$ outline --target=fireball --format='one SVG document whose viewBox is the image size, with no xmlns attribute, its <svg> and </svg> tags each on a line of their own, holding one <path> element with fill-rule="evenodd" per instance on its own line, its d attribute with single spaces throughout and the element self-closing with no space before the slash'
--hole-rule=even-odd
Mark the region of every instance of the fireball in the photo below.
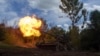
<svg viewBox="0 0 100 56">
<path fill-rule="evenodd" d="M 39 30 L 42 24 L 41 20 L 37 19 L 35 16 L 29 17 L 31 16 L 26 16 L 20 19 L 18 24 L 21 32 L 22 32 L 24 37 L 28 37 L 33 36 L 39 37 L 41 34 Z"/>
</svg>

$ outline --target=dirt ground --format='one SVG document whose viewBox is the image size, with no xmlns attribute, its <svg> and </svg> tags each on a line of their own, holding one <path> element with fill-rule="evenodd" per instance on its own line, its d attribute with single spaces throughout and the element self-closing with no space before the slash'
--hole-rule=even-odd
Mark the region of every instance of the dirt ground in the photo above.
<svg viewBox="0 0 100 56">
<path fill-rule="evenodd" d="M 100 56 L 100 53 L 98 52 L 99 53 L 95 52 L 82 52 L 76 51 L 78 52 L 72 51 L 65 51 L 67 52 L 63 51 L 56 51 L 48 50 L 38 49 L 26 48 L 28 49 L 24 48 L 15 48 L 17 49 L 13 48 L 8 48 L 10 49 L 6 48 L 3 48 L 5 49 L 0 49 L 0 56 Z"/>
</svg>

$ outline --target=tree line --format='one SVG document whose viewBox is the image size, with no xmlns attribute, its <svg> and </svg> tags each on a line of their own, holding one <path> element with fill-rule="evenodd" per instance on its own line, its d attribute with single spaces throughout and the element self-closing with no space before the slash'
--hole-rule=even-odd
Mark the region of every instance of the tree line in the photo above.
<svg viewBox="0 0 100 56">
<path fill-rule="evenodd" d="M 50 28 L 49 30 L 47 23 L 46 25 L 46 21 L 41 19 L 43 21 L 43 25 L 40 30 L 41 30 L 41 34 L 42 34 L 39 38 L 37 42 L 37 44 L 44 44 L 46 43 L 55 44 L 53 43 L 57 44 L 57 48 L 63 50 L 61 49 L 66 50 L 85 50 L 96 51 L 100 51 L 100 11 L 97 10 L 91 11 L 89 17 L 90 23 L 87 24 L 87 27 L 80 31 L 78 25 L 77 27 L 77 23 L 80 22 L 78 21 L 82 19 L 83 21 L 82 29 L 83 28 L 85 23 L 86 23 L 87 18 L 88 14 L 88 11 L 84 8 L 83 7 L 83 3 L 78 0 L 61 0 L 62 4 L 59 6 L 60 8 L 72 22 L 72 23 L 69 28 L 69 31 L 65 31 L 63 28 L 55 26 Z M 12 34 L 9 34 L 9 30 L 6 29 L 14 29 L 12 28 L 7 28 L 4 24 L 0 24 L 0 40 L 3 41 L 7 38 L 6 37 L 14 37 L 14 35 L 12 36 Z M 19 33 L 21 34 L 17 33 L 17 37 L 20 37 L 18 36 L 22 37 L 21 33 Z M 18 29 L 15 31 L 19 31 L 19 29 Z"/>
</svg>

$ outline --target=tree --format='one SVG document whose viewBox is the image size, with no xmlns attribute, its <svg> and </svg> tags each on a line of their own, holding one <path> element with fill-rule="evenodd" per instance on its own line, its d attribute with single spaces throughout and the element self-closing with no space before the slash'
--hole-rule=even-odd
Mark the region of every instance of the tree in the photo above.
<svg viewBox="0 0 100 56">
<path fill-rule="evenodd" d="M 60 27 L 54 26 L 56 27 L 52 27 L 49 31 L 48 33 L 55 38 L 55 42 L 53 43 L 56 43 L 56 49 L 57 51 L 61 50 L 65 50 L 65 51 L 70 49 L 69 44 L 69 37 L 64 29 Z"/>
<path fill-rule="evenodd" d="M 95 43 L 94 41 L 95 45 L 94 48 L 98 50 L 100 49 L 100 11 L 96 10 L 92 12 L 91 11 L 90 17 L 91 25 L 92 27 L 90 28 L 94 29 L 94 33 L 95 31 L 94 35 L 94 39 Z"/>
<path fill-rule="evenodd" d="M 83 16 L 83 24 L 82 29 L 84 25 L 84 24 L 86 21 L 87 17 L 87 13 L 86 9 L 83 9 L 83 3 L 78 0 L 61 0 L 62 4 L 59 6 L 62 11 L 67 14 L 68 18 L 71 20 L 72 24 L 70 27 L 71 29 L 70 30 L 70 34 L 72 45 L 72 46 L 76 48 L 75 45 L 76 44 L 77 46 L 76 42 L 77 44 L 79 40 L 78 37 L 78 30 L 76 28 L 78 27 L 76 25 Z M 77 32 L 77 33 L 76 34 L 76 32 Z"/>
<path fill-rule="evenodd" d="M 61 36 L 65 34 L 65 31 L 61 28 L 56 26 L 54 27 L 53 27 L 46 32 L 45 33 L 45 38 L 49 39 L 47 40 L 54 39 L 54 41 L 49 41 L 51 42 L 55 42 L 59 36 Z M 59 41 L 59 40 L 58 39 L 58 41 Z"/>
<path fill-rule="evenodd" d="M 70 28 L 69 34 L 70 40 L 71 38 L 71 42 L 72 48 L 71 46 L 72 50 L 78 50 L 79 48 L 80 43 L 79 32 L 79 28 L 75 26 L 71 29 Z"/>
<path fill-rule="evenodd" d="M 93 26 L 90 28 L 93 28 L 98 31 L 99 30 L 100 32 L 100 11 L 96 10 L 94 11 L 92 11 L 90 15 L 91 26 Z"/>
<path fill-rule="evenodd" d="M 95 41 L 95 36 L 94 35 L 95 33 L 93 29 L 85 29 L 81 31 L 80 35 L 81 41 L 79 42 L 81 42 L 80 46 L 82 50 L 89 50 L 94 48 L 92 47 L 96 45 L 94 45 Z"/>
<path fill-rule="evenodd" d="M 83 30 L 80 35 L 81 37 L 80 36 L 81 40 L 81 45 L 82 49 L 91 49 L 100 50 L 100 12 L 96 10 L 94 11 L 92 11 L 90 15 L 90 18 L 91 24 L 88 24 L 89 27 L 88 28 Z"/>
<path fill-rule="evenodd" d="M 5 25 L 4 24 L 0 24 L 0 41 L 3 41 L 5 39 L 6 35 Z"/>
<path fill-rule="evenodd" d="M 87 18 L 86 17 L 87 13 L 86 9 L 82 9 L 83 7 L 83 3 L 81 2 L 78 1 L 80 0 L 61 0 L 62 4 L 62 5 L 59 6 L 62 11 L 68 15 L 69 19 L 71 19 L 72 23 L 72 27 L 76 25 L 74 24 L 77 23 L 81 18 L 83 15 L 84 19 L 83 24 L 84 24 Z"/>
</svg>

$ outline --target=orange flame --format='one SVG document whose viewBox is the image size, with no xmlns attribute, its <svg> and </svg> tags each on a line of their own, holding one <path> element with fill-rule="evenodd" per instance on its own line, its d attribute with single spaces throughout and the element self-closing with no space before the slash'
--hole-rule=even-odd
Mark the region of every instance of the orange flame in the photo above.
<svg viewBox="0 0 100 56">
<path fill-rule="evenodd" d="M 42 24 L 41 20 L 37 19 L 36 18 L 35 16 L 29 17 L 31 16 L 26 16 L 24 17 L 19 20 L 19 24 L 18 24 L 22 33 L 23 33 L 23 36 L 26 37 L 34 36 L 39 37 L 41 34 L 39 30 L 39 28 L 40 28 Z"/>
</svg>

